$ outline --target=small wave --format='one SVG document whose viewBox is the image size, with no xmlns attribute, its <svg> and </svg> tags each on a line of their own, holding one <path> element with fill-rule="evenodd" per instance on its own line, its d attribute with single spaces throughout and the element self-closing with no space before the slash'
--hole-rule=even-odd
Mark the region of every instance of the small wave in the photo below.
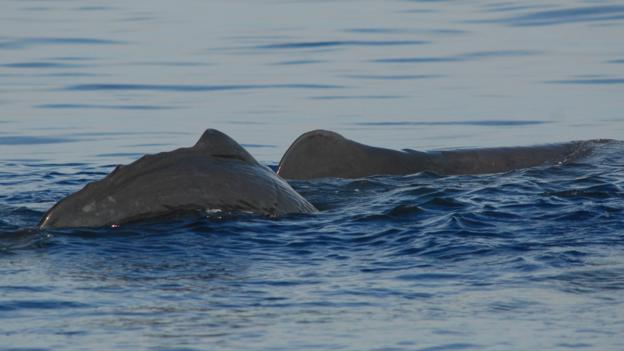
<svg viewBox="0 0 624 351">
<path fill-rule="evenodd" d="M 175 92 L 204 92 L 227 91 L 254 90 L 271 89 L 335 89 L 344 88 L 343 86 L 322 84 L 244 84 L 222 85 L 174 85 L 152 84 L 80 84 L 67 86 L 63 89 L 70 91 L 104 91 L 108 90 L 115 91 L 152 91 Z"/>
<path fill-rule="evenodd" d="M 275 148 L 276 146 L 277 145 L 265 144 L 252 144 L 246 143 L 240 145 L 246 148 Z"/>
<path fill-rule="evenodd" d="M 391 221 L 389 222 L 400 220 L 416 220 L 418 216 L 422 215 L 424 212 L 423 208 L 416 205 L 410 204 L 401 204 L 386 210 L 379 214 L 373 212 L 362 215 L 357 215 L 353 217 L 355 221 L 361 222 L 376 221 Z"/>
<path fill-rule="evenodd" d="M 568 84 L 591 85 L 615 85 L 624 84 L 624 78 L 595 78 L 593 79 L 572 79 L 554 80 L 546 81 L 543 83 L 552 84 Z"/>
<path fill-rule="evenodd" d="M 168 106 L 146 105 L 112 105 L 90 104 L 73 104 L 67 103 L 61 104 L 57 103 L 55 104 L 47 104 L 35 105 L 34 107 L 42 109 L 100 109 L 123 110 L 165 110 L 176 109 L 176 107 Z"/>
<path fill-rule="evenodd" d="M 31 145 L 50 144 L 65 143 L 74 142 L 75 140 L 68 138 L 59 137 L 37 136 L 0 136 L 0 145 Z"/>
<path fill-rule="evenodd" d="M 274 65 L 302 65 L 315 64 L 324 63 L 327 61 L 320 60 L 305 59 L 301 60 L 292 60 L 282 61 L 274 63 Z"/>
<path fill-rule="evenodd" d="M 128 157 L 137 158 L 144 155 L 142 153 L 128 152 L 119 152 L 117 153 L 108 153 L 98 154 L 95 156 L 100 157 L 111 157 L 115 158 L 120 157 Z"/>
<path fill-rule="evenodd" d="M 591 293 L 611 291 L 617 291 L 624 290 L 624 270 L 620 267 L 609 269 L 574 270 L 554 275 L 547 275 L 537 278 L 538 281 L 553 281 L 557 283 L 559 288 L 564 291 L 574 293 Z"/>
<path fill-rule="evenodd" d="M 430 74 L 411 75 L 407 74 L 408 75 L 345 75 L 346 78 L 358 79 L 377 80 L 411 80 L 432 79 L 444 77 L 444 75 Z"/>
<path fill-rule="evenodd" d="M 326 95 L 322 96 L 312 96 L 308 99 L 317 100 L 381 100 L 398 99 L 405 98 L 405 96 L 393 95 Z"/>
<path fill-rule="evenodd" d="M 15 300 L 11 301 L 3 301 L 0 305 L 0 311 L 4 311 L 7 312 L 12 311 L 33 310 L 40 310 L 51 309 L 55 310 L 60 309 L 67 309 L 86 308 L 91 306 L 87 304 L 72 301 L 54 300 Z"/>
<path fill-rule="evenodd" d="M 495 127 L 502 126 L 513 126 L 536 125 L 549 123 L 548 121 L 538 120 L 466 120 L 464 121 L 394 121 L 372 122 L 359 122 L 353 123 L 354 125 L 367 126 L 445 126 L 458 125 L 481 126 L 491 126 Z"/>
<path fill-rule="evenodd" d="M 468 32 L 466 30 L 456 29 L 424 29 L 402 28 L 392 28 L 370 27 L 364 27 L 360 28 L 353 28 L 345 29 L 344 32 L 364 34 L 418 34 L 441 35 L 452 35 L 465 34 Z"/>
<path fill-rule="evenodd" d="M 494 3 L 492 4 L 486 4 L 485 6 L 489 12 L 514 12 L 524 10 L 530 10 L 538 8 L 550 8 L 554 6 L 546 4 L 523 4 L 501 3 Z"/>
<path fill-rule="evenodd" d="M 115 7 L 107 6 L 98 6 L 92 5 L 94 6 L 84 6 L 76 7 L 75 10 L 80 11 L 105 11 L 117 9 Z"/>
<path fill-rule="evenodd" d="M 49 62 L 39 61 L 37 62 L 23 62 L 4 64 L 0 65 L 0 67 L 11 68 L 37 69 L 60 68 L 66 69 L 67 68 L 78 68 L 87 67 L 87 65 L 55 62 Z"/>
<path fill-rule="evenodd" d="M 461 275 L 450 273 L 419 273 L 415 274 L 404 274 L 394 278 L 400 280 L 415 281 L 427 281 L 450 280 L 455 280 L 462 279 Z"/>
<path fill-rule="evenodd" d="M 434 63 L 457 62 L 475 61 L 478 60 L 494 58 L 520 57 L 533 56 L 539 54 L 539 52 L 526 50 L 500 50 L 496 51 L 484 51 L 470 52 L 449 56 L 427 57 L 410 57 L 388 58 L 372 60 L 373 62 L 380 63 Z"/>
<path fill-rule="evenodd" d="M 624 19 L 624 6 L 616 5 L 608 6 L 589 6 L 532 12 L 527 14 L 520 15 L 497 20 L 490 21 L 504 24 L 512 26 L 541 26 L 590 22 L 620 20 Z"/>
<path fill-rule="evenodd" d="M 300 42 L 293 42 L 272 44 L 260 45 L 256 46 L 257 49 L 271 50 L 272 49 L 308 49 L 334 47 L 353 46 L 395 46 L 418 45 L 428 44 L 428 41 L 416 40 L 403 40 L 399 41 L 395 40 L 337 40 L 333 41 Z"/>
<path fill-rule="evenodd" d="M 18 49 L 29 48 L 35 46 L 46 46 L 53 45 L 57 46 L 76 45 L 83 45 L 87 46 L 92 45 L 115 45 L 128 44 L 127 42 L 114 40 L 90 38 L 70 37 L 26 37 L 28 38 L 12 39 L 0 41 L 0 49 Z"/>
<path fill-rule="evenodd" d="M 30 250 L 47 246 L 50 242 L 51 236 L 40 231 L 34 228 L 28 229 L 18 228 L 14 226 L 9 226 L 1 221 L 0 222 L 0 254 L 13 253 L 18 250 Z M 12 218 L 13 221 L 17 221 L 16 218 Z"/>
<path fill-rule="evenodd" d="M 610 198 L 616 196 L 623 196 L 622 189 L 618 186 L 614 184 L 602 184 L 584 188 L 568 189 L 557 191 L 544 192 L 544 196 L 554 196 L 564 198 L 575 198 L 598 199 L 603 199 Z"/>
</svg>

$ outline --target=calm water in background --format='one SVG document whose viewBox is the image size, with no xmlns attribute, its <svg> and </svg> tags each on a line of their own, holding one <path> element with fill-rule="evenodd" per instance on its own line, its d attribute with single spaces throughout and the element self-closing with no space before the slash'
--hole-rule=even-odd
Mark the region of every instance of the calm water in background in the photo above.
<svg viewBox="0 0 624 351">
<path fill-rule="evenodd" d="M 431 149 L 531 144 L 590 138 L 624 138 L 624 3 L 615 1 L 184 1 L 86 2 L 60 1 L 0 1 L 0 348 L 83 349 L 353 349 L 420 350 L 579 349 L 621 350 L 624 346 L 624 145 L 602 145 L 593 157 L 578 164 L 483 176 L 439 177 L 430 174 L 350 180 L 298 182 L 292 185 L 323 211 L 317 216 L 294 216 L 278 220 L 225 215 L 138 224 L 114 229 L 33 231 L 42 213 L 55 201 L 141 155 L 193 144 L 206 127 L 226 131 L 265 164 L 275 165 L 289 144 L 302 132 L 316 128 L 331 129 L 368 144 L 397 148 Z"/>
</svg>

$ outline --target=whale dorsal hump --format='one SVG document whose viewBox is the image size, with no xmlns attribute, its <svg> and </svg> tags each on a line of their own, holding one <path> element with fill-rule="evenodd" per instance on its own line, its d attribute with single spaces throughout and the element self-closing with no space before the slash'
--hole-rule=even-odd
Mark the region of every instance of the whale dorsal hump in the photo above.
<svg viewBox="0 0 624 351">
<path fill-rule="evenodd" d="M 287 179 L 307 179 L 327 177 L 343 177 L 353 171 L 354 160 L 361 155 L 360 148 L 360 144 L 345 138 L 341 135 L 337 133 L 325 130 L 315 130 L 305 133 L 296 139 L 288 149 L 280 161 L 277 174 Z"/>
<path fill-rule="evenodd" d="M 215 129 L 207 129 L 202 135 L 192 149 L 206 153 L 213 157 L 227 159 L 237 159 L 244 162 L 256 164 L 257 162 L 243 147 L 227 135 Z"/>
<path fill-rule="evenodd" d="M 325 158 L 330 155 L 317 155 L 328 149 L 335 150 L 334 145 L 338 143 L 350 142 L 340 134 L 326 130 L 318 129 L 307 132 L 298 137 L 290 146 L 280 161 L 280 165 L 281 165 L 296 158 L 308 158 L 316 156 Z"/>
</svg>

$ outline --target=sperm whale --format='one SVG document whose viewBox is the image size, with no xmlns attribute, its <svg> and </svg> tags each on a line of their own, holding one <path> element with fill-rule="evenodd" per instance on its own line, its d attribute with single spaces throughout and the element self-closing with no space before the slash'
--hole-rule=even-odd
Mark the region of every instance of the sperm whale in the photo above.
<svg viewBox="0 0 624 351">
<path fill-rule="evenodd" d="M 475 174 L 496 173 L 548 164 L 561 164 L 571 162 L 589 154 L 596 143 L 605 142 L 607 140 L 578 141 L 556 144 L 522 147 L 512 147 L 490 148 L 427 152 L 406 149 L 401 151 L 365 145 L 346 138 L 335 132 L 324 130 L 315 130 L 303 134 L 293 142 L 280 161 L 277 174 L 286 179 L 310 179 L 327 177 L 348 178 L 356 178 L 377 175 L 402 175 L 426 171 L 444 175 Z"/>
<path fill-rule="evenodd" d="M 39 228 L 58 227 L 93 227 L 114 225 L 166 215 L 176 211 L 203 210 L 244 211 L 273 217 L 291 213 L 316 213 L 316 208 L 300 195 L 284 180 L 267 167 L 259 163 L 238 143 L 222 132 L 208 128 L 194 146 L 145 156 L 130 164 L 117 167 L 114 171 L 102 179 L 88 184 L 83 188 L 61 200 L 45 213 L 39 224 Z"/>
</svg>

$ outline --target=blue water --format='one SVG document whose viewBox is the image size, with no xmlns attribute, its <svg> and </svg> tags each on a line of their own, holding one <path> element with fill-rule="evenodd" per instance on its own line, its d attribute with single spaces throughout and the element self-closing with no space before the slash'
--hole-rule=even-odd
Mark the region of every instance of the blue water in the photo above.
<svg viewBox="0 0 624 351">
<path fill-rule="evenodd" d="M 36 230 L 41 215 L 59 199 L 142 155 L 192 145 L 205 128 L 219 128 L 241 143 L 260 161 L 273 167 L 298 134 L 316 128 L 330 129 L 371 145 L 425 150 L 534 144 L 594 138 L 624 139 L 624 5 L 617 1 L 346 1 L 92 1 L 6 1 L 0 12 L 0 349 L 100 349 L 431 350 L 623 350 L 624 337 L 624 143 L 601 144 L 591 157 L 570 165 L 540 167 L 494 175 L 442 177 L 427 173 L 398 177 L 293 182 L 293 186 L 320 209 L 321 213 L 272 219 L 242 214 L 219 213 L 157 220 L 114 228 Z"/>
</svg>

